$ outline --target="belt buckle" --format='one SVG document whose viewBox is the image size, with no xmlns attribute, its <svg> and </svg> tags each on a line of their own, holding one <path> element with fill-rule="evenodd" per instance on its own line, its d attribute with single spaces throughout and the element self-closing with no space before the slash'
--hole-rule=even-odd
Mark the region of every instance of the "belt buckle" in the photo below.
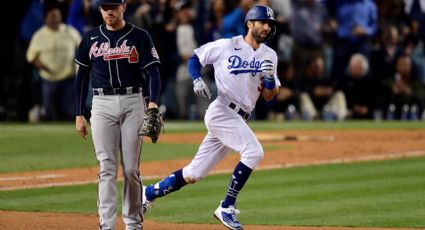
<svg viewBox="0 0 425 230">
<path fill-rule="evenodd" d="M 126 87 L 126 94 L 129 95 L 135 93 L 135 91 L 133 87 Z"/>
<path fill-rule="evenodd" d="M 92 90 L 94 90 L 93 94 L 94 92 L 94 95 L 98 95 L 103 96 L 104 94 L 103 88 L 97 88 Z"/>
<path fill-rule="evenodd" d="M 119 89 L 117 88 L 112 88 L 112 92 L 114 96 L 115 95 L 119 94 Z"/>
<path fill-rule="evenodd" d="M 244 121 L 245 120 L 248 120 L 250 117 L 251 113 L 245 112 L 243 116 Z"/>
</svg>

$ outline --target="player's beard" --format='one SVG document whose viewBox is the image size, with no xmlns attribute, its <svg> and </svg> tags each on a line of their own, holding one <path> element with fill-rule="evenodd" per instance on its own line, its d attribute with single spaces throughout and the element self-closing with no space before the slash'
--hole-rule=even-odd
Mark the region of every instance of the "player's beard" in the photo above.
<svg viewBox="0 0 425 230">
<path fill-rule="evenodd" d="M 115 27 L 118 25 L 119 25 L 120 19 L 121 18 L 115 17 L 107 17 L 109 18 L 105 18 L 105 22 L 108 26 Z"/>
<path fill-rule="evenodd" d="M 254 39 L 258 44 L 263 43 L 268 39 L 270 31 L 267 35 L 268 36 L 263 36 L 261 32 L 259 30 L 253 29 L 255 30 L 252 30 L 251 34 Z"/>
</svg>

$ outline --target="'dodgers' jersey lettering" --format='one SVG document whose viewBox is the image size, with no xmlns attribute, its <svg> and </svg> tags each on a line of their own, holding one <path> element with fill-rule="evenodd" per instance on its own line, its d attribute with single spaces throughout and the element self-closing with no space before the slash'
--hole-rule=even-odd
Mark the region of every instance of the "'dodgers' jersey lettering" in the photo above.
<svg viewBox="0 0 425 230">
<path fill-rule="evenodd" d="M 262 83 L 263 74 L 260 69 L 263 64 L 267 61 L 273 62 L 274 66 L 277 66 L 277 56 L 274 50 L 263 44 L 261 44 L 259 48 L 255 50 L 244 41 L 242 36 L 238 36 L 231 39 L 222 39 L 206 44 L 195 50 L 196 55 L 199 57 L 200 63 L 204 66 L 208 64 L 213 64 L 214 66 L 217 89 L 218 94 L 226 97 L 234 101 L 240 102 L 244 110 L 250 111 L 254 108 L 260 94 L 260 90 Z M 280 86 L 280 82 L 275 74 L 276 85 Z"/>
</svg>

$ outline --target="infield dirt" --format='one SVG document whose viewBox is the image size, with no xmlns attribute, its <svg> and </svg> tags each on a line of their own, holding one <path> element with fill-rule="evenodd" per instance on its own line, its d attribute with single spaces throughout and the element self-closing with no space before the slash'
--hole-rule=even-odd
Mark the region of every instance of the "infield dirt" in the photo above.
<svg viewBox="0 0 425 230">
<path fill-rule="evenodd" d="M 258 170 L 270 168 L 289 167 L 304 165 L 379 160 L 425 155 L 425 132 L 421 130 L 327 130 L 325 131 L 295 131 L 267 132 L 267 135 L 273 134 L 277 136 L 333 136 L 335 140 L 325 141 L 306 141 L 300 140 L 278 141 L 263 141 L 264 144 L 271 143 L 284 146 L 284 150 L 277 150 L 267 151 L 263 160 L 259 166 Z M 96 229 L 98 218 L 94 215 L 22 212 L 10 212 L 0 211 L 0 229 L 11 229 L 15 230 L 28 229 Z M 56 186 L 73 184 L 96 183 L 98 167 L 91 168 L 80 168 L 49 171 L 27 172 L 8 174 L 0 174 L 0 190 L 10 190 L 23 188 Z M 152 162 L 143 162 L 142 156 L 141 171 L 142 175 L 145 179 L 152 178 L 160 178 L 170 173 L 170 169 L 176 169 L 187 164 L 191 159 L 172 160 Z M 162 229 L 212 229 L 225 229 L 220 225 L 206 225 L 184 224 L 158 223 L 149 220 L 148 215 L 145 224 L 145 229 L 157 230 Z M 167 134 L 161 136 L 159 142 L 178 143 L 200 143 L 205 135 L 201 133 L 188 133 L 186 134 Z M 239 159 L 239 155 L 234 153 L 226 157 L 211 173 L 230 172 Z M 256 226 L 246 226 L 246 229 L 291 229 L 302 230 L 306 229 L 335 230 L 351 228 L 340 228 L 322 227 L 318 228 L 306 227 Z M 118 218 L 117 229 L 125 229 L 119 217 Z M 266 133 L 259 133 L 260 137 Z M 354 228 L 358 230 L 367 228 Z"/>
</svg>

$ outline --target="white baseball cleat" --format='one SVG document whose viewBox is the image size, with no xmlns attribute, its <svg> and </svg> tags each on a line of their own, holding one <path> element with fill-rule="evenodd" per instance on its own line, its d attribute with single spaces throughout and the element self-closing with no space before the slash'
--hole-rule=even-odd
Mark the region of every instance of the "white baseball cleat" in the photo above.
<svg viewBox="0 0 425 230">
<path fill-rule="evenodd" d="M 227 208 L 223 208 L 222 206 L 222 202 L 224 201 L 221 201 L 219 206 L 214 212 L 214 217 L 221 221 L 221 223 L 231 230 L 243 230 L 243 227 L 241 223 L 237 220 L 237 216 L 240 212 L 239 210 L 235 209 L 235 207 L 234 206 L 230 206 Z"/>
<path fill-rule="evenodd" d="M 143 215 L 148 212 L 150 211 L 150 210 L 153 206 L 152 202 L 147 200 L 145 190 L 146 192 L 146 186 L 143 185 L 143 189 L 142 204 L 142 209 Z"/>
</svg>

